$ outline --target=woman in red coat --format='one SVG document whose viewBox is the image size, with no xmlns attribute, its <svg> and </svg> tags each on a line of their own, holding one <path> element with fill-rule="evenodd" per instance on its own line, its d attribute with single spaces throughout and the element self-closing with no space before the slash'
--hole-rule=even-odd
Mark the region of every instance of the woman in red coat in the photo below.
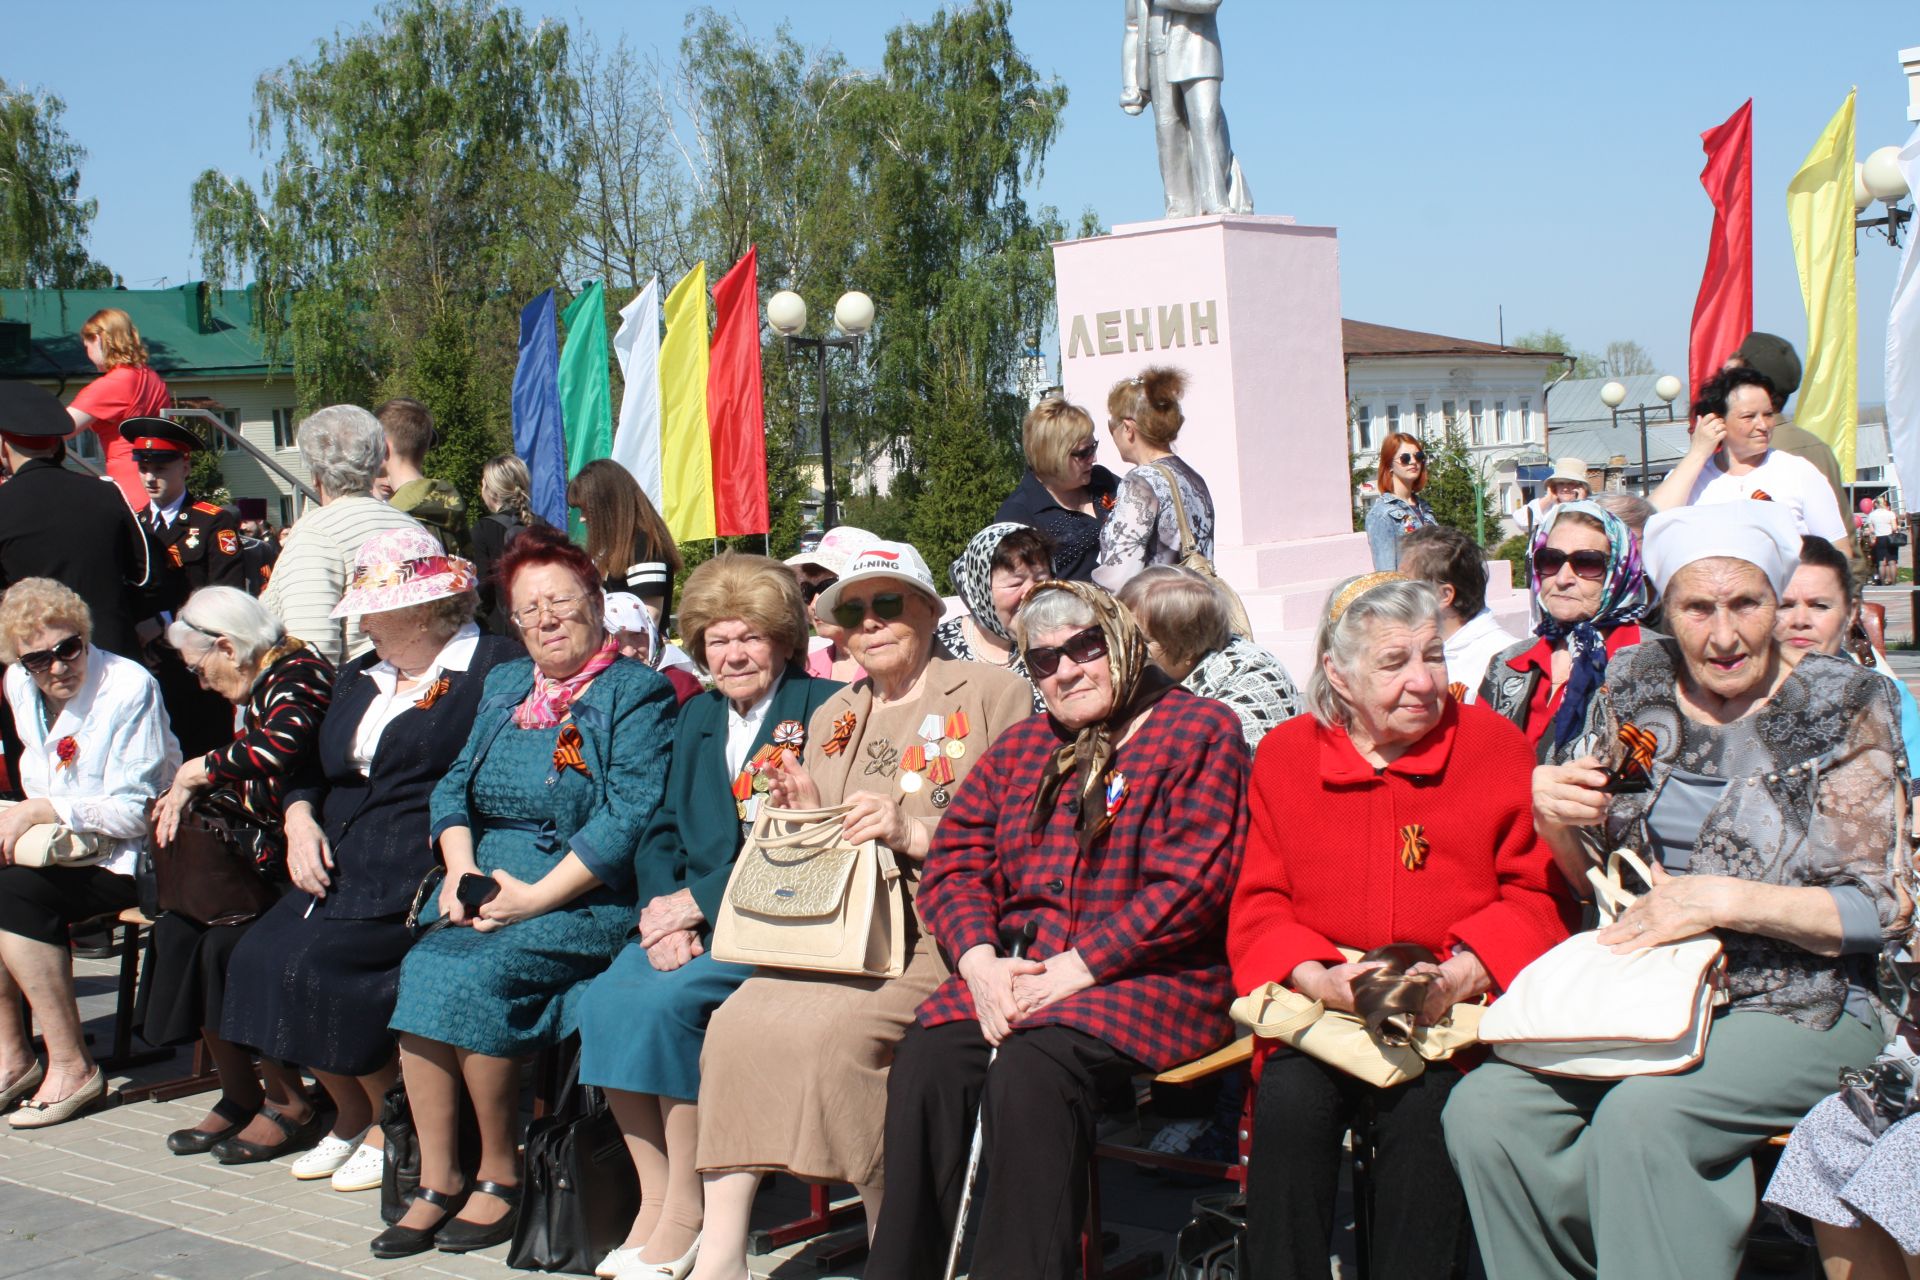
<svg viewBox="0 0 1920 1280">
<path fill-rule="evenodd" d="M 1420 944 L 1440 958 L 1421 1020 L 1432 1021 L 1453 1004 L 1499 992 L 1531 960 L 1567 935 L 1551 854 L 1531 820 L 1532 752 L 1523 736 L 1495 712 L 1449 698 L 1437 599 L 1430 587 L 1389 571 L 1353 579 L 1335 591 L 1318 633 L 1308 697 L 1311 711 L 1270 731 L 1257 753 L 1250 789 L 1252 827 L 1230 914 L 1229 949 L 1235 989 L 1244 993 L 1276 980 L 1336 1011 L 1354 1009 L 1353 979 L 1366 969 L 1341 954 L 1396 943 Z M 1406 1280 L 1448 1276 L 1466 1244 L 1466 1204 L 1443 1141 L 1440 1113 L 1460 1071 L 1441 1063 L 1402 1085 L 1382 1090 L 1314 1059 L 1262 1044 L 1247 1192 L 1252 1273 L 1263 1278 L 1326 1277 L 1342 1138 L 1362 1103 L 1372 1102 L 1376 1140 L 1371 1252 L 1375 1274 Z"/>
</svg>

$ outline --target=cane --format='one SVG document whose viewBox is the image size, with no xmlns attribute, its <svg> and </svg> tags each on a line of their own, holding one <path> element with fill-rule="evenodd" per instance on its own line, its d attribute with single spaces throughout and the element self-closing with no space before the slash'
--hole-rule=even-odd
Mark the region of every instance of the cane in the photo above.
<svg viewBox="0 0 1920 1280">
<path fill-rule="evenodd" d="M 983 1077 L 980 1107 L 977 1112 L 956 1220 L 943 1273 L 943 1280 L 954 1280 L 958 1273 L 959 1257 L 966 1230 L 983 1147 L 984 1096 L 985 1082 Z M 1037 935 L 1037 921 L 1030 919 L 1022 928 L 1008 950 L 1011 958 L 1023 958 Z M 990 1052 L 987 1065 L 990 1071 L 998 1052 L 997 1045 Z"/>
</svg>

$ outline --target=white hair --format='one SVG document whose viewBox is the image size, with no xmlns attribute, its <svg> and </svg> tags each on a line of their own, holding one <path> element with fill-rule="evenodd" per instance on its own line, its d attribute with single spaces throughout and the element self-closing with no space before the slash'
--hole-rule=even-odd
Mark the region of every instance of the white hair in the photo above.
<svg viewBox="0 0 1920 1280">
<path fill-rule="evenodd" d="M 244 667 L 285 639 L 285 629 L 279 618 L 252 596 L 242 590 L 223 586 L 208 586 L 193 593 L 167 630 L 167 641 L 177 649 L 199 651 L 210 646 L 217 638 L 225 638 L 234 646 L 236 661 Z"/>
<path fill-rule="evenodd" d="M 368 493 L 386 458 L 385 434 L 377 418 L 363 407 L 342 404 L 325 407 L 310 415 L 297 426 L 297 446 L 314 480 L 328 499 Z"/>
<path fill-rule="evenodd" d="M 1343 675 L 1351 675 L 1373 638 L 1375 623 L 1382 621 L 1412 627 L 1439 620 L 1440 605 L 1433 587 L 1424 581 L 1388 582 L 1363 592 L 1333 621 L 1324 615 L 1316 633 L 1315 660 L 1305 691 L 1310 711 L 1319 722 L 1332 728 L 1349 724 L 1352 709 L 1333 687 L 1322 660 L 1329 656 Z M 1336 586 L 1328 602 L 1335 601 L 1353 580 L 1349 579 Z"/>
<path fill-rule="evenodd" d="M 1055 589 L 1037 592 L 1019 608 L 1014 621 L 1023 650 L 1038 635 L 1066 627 L 1083 628 L 1097 622 L 1092 607 L 1071 591 Z"/>
</svg>

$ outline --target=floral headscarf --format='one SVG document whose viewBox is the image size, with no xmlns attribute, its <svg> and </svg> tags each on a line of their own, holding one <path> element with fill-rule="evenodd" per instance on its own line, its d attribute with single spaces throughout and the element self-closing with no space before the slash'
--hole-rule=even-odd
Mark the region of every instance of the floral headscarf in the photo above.
<svg viewBox="0 0 1920 1280">
<path fill-rule="evenodd" d="M 1046 591 L 1068 591 L 1087 604 L 1105 638 L 1113 695 L 1112 708 L 1104 720 L 1085 726 L 1052 753 L 1045 766 L 1028 823 L 1029 833 L 1039 833 L 1051 818 L 1059 793 L 1069 777 L 1078 769 L 1079 808 L 1074 820 L 1079 848 L 1084 854 L 1111 823 L 1106 800 L 1107 773 L 1117 731 L 1176 686 L 1148 657 L 1146 635 L 1130 612 L 1100 587 L 1075 581 L 1051 580 L 1030 587 L 1021 607 Z"/>
<path fill-rule="evenodd" d="M 1029 526 L 1014 522 L 997 522 L 982 529 L 971 538 L 961 556 L 950 563 L 949 570 L 956 592 L 968 609 L 977 627 L 1009 645 L 1015 644 L 1015 639 L 993 607 L 991 575 L 993 557 L 1000 545 L 1010 534 Z"/>
<path fill-rule="evenodd" d="M 1580 733 L 1589 699 L 1604 682 L 1607 659 L 1604 636 L 1619 626 L 1638 621 L 1650 607 L 1649 587 L 1642 566 L 1639 540 L 1621 520 L 1591 499 L 1556 504 L 1540 522 L 1529 550 L 1528 573 L 1530 586 L 1537 597 L 1542 583 L 1533 563 L 1561 515 L 1578 513 L 1596 520 L 1605 531 L 1608 542 L 1608 561 L 1597 611 L 1592 617 L 1564 624 L 1543 611 L 1534 633 L 1550 642 L 1565 641 L 1572 655 L 1572 668 L 1563 700 L 1553 723 L 1554 745 L 1564 746 Z"/>
</svg>

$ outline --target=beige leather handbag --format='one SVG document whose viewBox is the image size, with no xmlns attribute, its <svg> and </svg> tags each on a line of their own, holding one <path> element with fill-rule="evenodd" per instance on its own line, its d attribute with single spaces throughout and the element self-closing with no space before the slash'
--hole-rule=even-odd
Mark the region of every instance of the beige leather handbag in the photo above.
<svg viewBox="0 0 1920 1280">
<path fill-rule="evenodd" d="M 872 839 L 855 845 L 844 840 L 843 825 L 850 806 L 787 811 L 763 803 L 732 871 L 713 932 L 711 951 L 716 961 L 873 978 L 899 977 L 906 966 L 906 900 L 900 872 L 892 851 Z"/>
<path fill-rule="evenodd" d="M 112 853 L 113 841 L 95 835 L 78 833 L 61 824 L 37 824 L 27 829 L 15 844 L 12 860 L 15 865 L 31 867 L 83 867 L 103 861 Z M 0 800 L 0 812 L 19 802 Z"/>
</svg>

